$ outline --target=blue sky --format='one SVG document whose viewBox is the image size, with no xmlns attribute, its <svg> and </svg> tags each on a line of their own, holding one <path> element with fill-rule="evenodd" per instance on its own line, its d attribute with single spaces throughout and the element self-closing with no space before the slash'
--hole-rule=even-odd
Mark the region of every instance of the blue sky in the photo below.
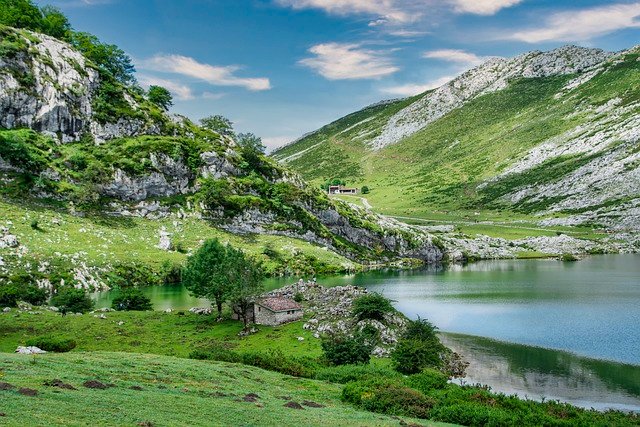
<svg viewBox="0 0 640 427">
<path fill-rule="evenodd" d="M 173 91 L 175 104 L 171 111 L 197 119 L 212 114 L 221 114 L 231 118 L 238 131 L 253 132 L 262 137 L 270 148 L 281 145 L 344 115 L 380 100 L 408 96 L 437 86 L 490 56 L 512 56 L 532 50 L 545 50 L 567 44 L 598 47 L 608 50 L 622 50 L 640 43 L 640 1 L 616 0 L 552 1 L 548 0 L 92 0 L 50 0 L 37 3 L 58 5 L 69 17 L 75 29 L 93 33 L 106 42 L 117 44 L 133 57 L 142 85 L 159 84 Z"/>
</svg>

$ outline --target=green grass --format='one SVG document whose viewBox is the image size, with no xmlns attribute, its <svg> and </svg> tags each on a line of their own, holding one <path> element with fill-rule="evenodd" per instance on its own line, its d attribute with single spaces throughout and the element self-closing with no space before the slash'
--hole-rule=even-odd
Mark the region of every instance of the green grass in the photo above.
<svg viewBox="0 0 640 427">
<path fill-rule="evenodd" d="M 11 230 L 29 250 L 30 255 L 41 258 L 70 257 L 76 254 L 80 254 L 94 265 L 106 265 L 134 260 L 154 266 L 159 266 L 166 261 L 180 263 L 186 259 L 187 253 L 169 252 L 155 248 L 159 241 L 159 231 L 163 226 L 171 233 L 174 245 L 180 244 L 186 252 L 197 249 L 203 239 L 217 238 L 224 242 L 228 242 L 263 260 L 268 271 L 274 269 L 278 263 L 262 254 L 267 245 L 282 254 L 284 258 L 290 257 L 299 252 L 315 258 L 325 264 L 338 267 L 345 266 L 356 268 L 355 264 L 343 257 L 316 245 L 300 240 L 277 236 L 259 235 L 240 236 L 226 232 L 214 227 L 207 221 L 191 217 L 174 222 L 175 218 L 160 220 L 150 220 L 139 218 L 128 218 L 97 215 L 75 216 L 61 210 L 55 210 L 48 206 L 25 204 L 0 200 L 0 224 L 12 223 Z M 35 230 L 30 226 L 33 219 L 38 221 L 40 230 Z M 0 255 L 8 253 L 8 250 L 0 250 Z"/>
<path fill-rule="evenodd" d="M 216 362 L 197 361 L 164 356 L 103 352 L 50 354 L 35 357 L 0 353 L 0 381 L 37 390 L 39 395 L 32 397 L 23 396 L 15 391 L 0 391 L 0 412 L 6 414 L 0 420 L 3 425 L 19 426 L 76 425 L 140 425 L 145 422 L 158 426 L 179 425 L 280 425 L 375 426 L 398 425 L 399 419 L 362 411 L 340 401 L 341 386 L 318 381 L 290 377 L 247 366 Z M 324 408 L 289 409 L 283 406 L 288 400 L 300 403 L 306 400 L 322 404 Z M 104 390 L 85 388 L 82 384 L 90 379 L 115 386 Z M 43 382 L 59 379 L 78 390 L 69 390 L 44 386 Z M 247 402 L 242 399 L 249 393 L 258 394 L 257 402 Z M 420 425 L 444 425 L 420 420 Z M 143 390 L 131 390 L 134 385 Z M 410 423 L 418 420 L 405 419 Z"/>
<path fill-rule="evenodd" d="M 7 314 L 0 314 L 0 352 L 13 352 L 18 345 L 25 345 L 27 340 L 34 337 L 53 334 L 73 338 L 77 343 L 76 351 L 116 351 L 136 353 L 147 353 L 182 357 L 186 357 L 195 349 L 204 349 L 214 344 L 218 344 L 241 351 L 260 351 L 272 348 L 286 348 L 289 355 L 310 356 L 319 356 L 321 352 L 320 341 L 302 328 L 303 322 L 296 322 L 277 327 L 260 326 L 258 333 L 245 337 L 237 336 L 243 327 L 239 321 L 229 321 L 217 322 L 214 316 L 197 315 L 187 312 L 181 315 L 177 312 L 167 313 L 158 311 L 138 312 L 111 312 L 105 314 L 108 319 L 101 319 L 90 314 L 63 317 L 58 314 L 46 311 L 41 314 L 19 313 L 15 310 Z M 304 337 L 305 341 L 299 341 L 297 337 Z"/>
</svg>

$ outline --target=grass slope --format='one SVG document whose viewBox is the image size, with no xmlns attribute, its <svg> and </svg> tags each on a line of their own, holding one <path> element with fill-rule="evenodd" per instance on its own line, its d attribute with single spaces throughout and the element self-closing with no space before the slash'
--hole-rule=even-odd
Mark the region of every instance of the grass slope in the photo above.
<svg viewBox="0 0 640 427">
<path fill-rule="evenodd" d="M 376 426 L 399 425 L 399 419 L 358 410 L 340 401 L 341 386 L 317 381 L 290 377 L 247 366 L 215 362 L 207 362 L 152 355 L 94 352 L 88 353 L 51 354 L 34 357 L 17 355 L 0 354 L 0 381 L 37 390 L 39 395 L 32 397 L 24 396 L 13 390 L 0 392 L 0 423 L 13 426 L 80 425 L 155 425 L 209 426 L 216 425 L 279 425 Z M 321 408 L 291 409 L 282 405 L 290 401 L 301 403 L 311 401 L 326 406 Z M 91 379 L 115 386 L 104 390 L 86 388 L 82 384 Z M 72 390 L 44 386 L 43 382 L 58 379 L 78 389 Z M 244 401 L 245 396 L 251 393 L 257 394 L 256 402 Z M 444 425 L 421 421 L 419 425 Z"/>
<path fill-rule="evenodd" d="M 517 207 L 506 204 L 500 197 L 534 183 L 549 183 L 557 181 L 592 159 L 584 156 L 569 156 L 552 160 L 538 167 L 509 177 L 480 190 L 477 185 L 498 175 L 536 146 L 567 131 L 584 126 L 587 133 L 594 113 L 590 111 L 618 98 L 621 107 L 630 105 L 640 97 L 640 65 L 637 54 L 628 54 L 566 96 L 555 97 L 574 76 L 514 80 L 506 89 L 478 97 L 400 142 L 376 151 L 370 150 L 361 136 L 370 131 L 375 135 L 378 124 L 368 127 L 367 120 L 376 117 L 377 112 L 366 109 L 337 121 L 295 144 L 275 152 L 275 157 L 317 184 L 331 178 L 345 178 L 350 186 L 368 185 L 372 192 L 366 196 L 375 211 L 385 214 L 437 221 L 443 218 L 450 223 L 460 223 L 471 220 L 504 222 L 517 225 L 518 221 L 526 221 L 525 227 L 539 220 L 534 214 L 557 200 L 546 200 L 542 203 L 520 203 Z M 489 234 L 510 238 L 504 229 L 492 228 Z M 612 117 L 612 123 L 622 122 L 630 114 L 637 114 L 637 108 L 623 117 Z M 341 155 L 331 155 L 331 164 L 326 161 L 327 153 L 341 151 Z M 352 131 L 353 117 L 357 117 L 361 124 Z"/>
<path fill-rule="evenodd" d="M 29 250 L 29 255 L 40 259 L 80 257 L 89 260 L 91 264 L 106 265 L 134 260 L 158 267 L 165 262 L 182 263 L 187 255 L 183 253 L 163 251 L 157 248 L 160 228 L 164 227 L 171 233 L 174 245 L 180 245 L 185 253 L 197 249 L 203 239 L 218 238 L 261 258 L 265 263 L 267 271 L 274 271 L 279 268 L 283 260 L 274 260 L 264 255 L 265 248 L 269 247 L 279 253 L 295 272 L 296 264 L 293 259 L 299 252 L 315 259 L 318 263 L 337 268 L 344 266 L 355 268 L 354 264 L 342 256 L 301 240 L 276 236 L 260 235 L 241 236 L 226 232 L 212 226 L 209 222 L 192 217 L 176 221 L 172 218 L 160 220 L 155 220 L 97 215 L 75 216 L 63 210 L 54 210 L 47 206 L 0 200 L 0 225 L 11 223 L 10 229 Z M 38 221 L 39 229 L 32 229 L 31 222 Z M 9 252 L 9 250 L 0 250 L 0 256 Z"/>
</svg>

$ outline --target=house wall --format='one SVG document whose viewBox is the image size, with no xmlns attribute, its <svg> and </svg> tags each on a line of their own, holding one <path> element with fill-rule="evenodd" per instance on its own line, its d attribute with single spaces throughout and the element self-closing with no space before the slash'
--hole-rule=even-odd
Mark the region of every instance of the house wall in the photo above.
<svg viewBox="0 0 640 427">
<path fill-rule="evenodd" d="M 274 312 L 264 307 L 257 305 L 255 307 L 255 323 L 270 326 L 274 326 L 298 320 L 303 317 L 303 310 L 293 310 L 282 312 Z"/>
</svg>

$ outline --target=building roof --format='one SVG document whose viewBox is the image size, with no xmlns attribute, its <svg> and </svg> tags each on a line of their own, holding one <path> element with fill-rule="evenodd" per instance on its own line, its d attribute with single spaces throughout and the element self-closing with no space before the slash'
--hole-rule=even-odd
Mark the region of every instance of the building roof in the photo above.
<svg viewBox="0 0 640 427">
<path fill-rule="evenodd" d="M 292 310 L 301 310 L 302 306 L 296 302 L 291 299 L 280 297 L 267 297 L 269 298 L 264 298 L 257 301 L 257 305 L 258 304 L 272 311 L 276 312 Z"/>
</svg>

